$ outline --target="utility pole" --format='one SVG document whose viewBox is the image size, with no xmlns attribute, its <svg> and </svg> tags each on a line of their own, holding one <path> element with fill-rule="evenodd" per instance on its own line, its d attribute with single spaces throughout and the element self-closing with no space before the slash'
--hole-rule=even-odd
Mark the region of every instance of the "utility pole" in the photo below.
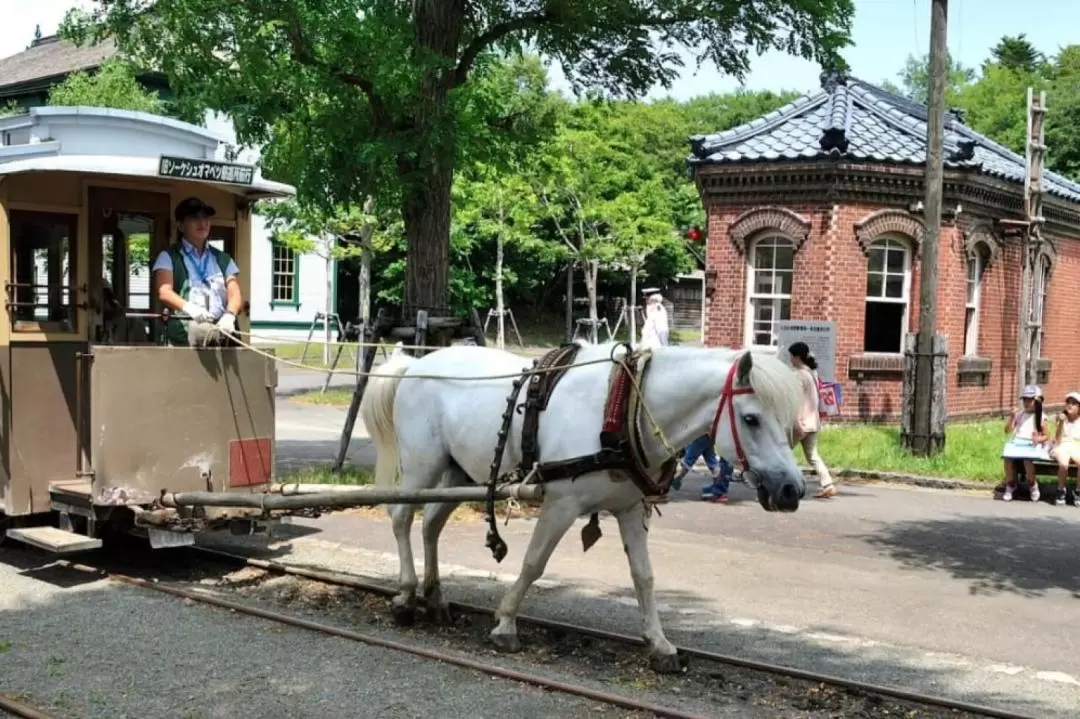
<svg viewBox="0 0 1080 719">
<path fill-rule="evenodd" d="M 1020 303 L 1017 381 L 1020 388 L 1035 381 L 1034 365 L 1035 355 L 1041 350 L 1037 341 L 1041 331 L 1041 311 L 1037 320 L 1033 317 L 1034 301 L 1041 303 L 1041 297 L 1035 298 L 1032 291 L 1042 239 L 1041 229 L 1045 219 L 1042 214 L 1043 170 L 1045 149 L 1044 136 L 1044 117 L 1046 113 L 1046 92 L 1041 92 L 1036 103 L 1033 90 L 1030 86 L 1027 91 L 1027 113 L 1026 164 L 1024 188 L 1024 219 L 1021 238 L 1021 253 L 1022 271 Z"/>
<path fill-rule="evenodd" d="M 934 354 L 938 284 L 938 250 L 943 197 L 943 146 L 946 84 L 947 76 L 947 0 L 931 0 L 931 11 L 929 93 L 927 127 L 927 154 L 925 172 L 924 223 L 925 231 L 921 249 L 919 302 L 920 308 L 918 333 L 916 339 L 916 362 L 913 434 L 910 446 L 916 454 L 927 455 L 936 453 L 942 447 L 934 439 L 932 416 L 934 388 Z"/>
</svg>

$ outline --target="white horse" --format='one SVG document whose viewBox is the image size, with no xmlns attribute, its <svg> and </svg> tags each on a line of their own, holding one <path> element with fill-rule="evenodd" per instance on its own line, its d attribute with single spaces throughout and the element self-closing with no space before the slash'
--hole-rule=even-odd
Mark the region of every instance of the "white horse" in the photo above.
<svg viewBox="0 0 1080 719">
<path fill-rule="evenodd" d="M 654 350 L 642 385 L 643 399 L 667 441 L 657 434 L 647 417 L 639 415 L 643 448 L 655 480 L 660 465 L 672 455 L 667 447 L 682 448 L 711 430 L 723 455 L 747 462 L 747 481 L 757 485 L 759 501 L 766 510 L 795 511 L 806 490 L 788 439 L 800 405 L 800 388 L 794 372 L 773 355 L 718 349 L 664 347 Z M 421 358 L 397 355 L 373 373 L 363 397 L 359 412 L 377 450 L 375 483 L 387 487 L 401 481 L 404 487 L 416 489 L 487 482 L 513 379 L 449 379 L 519 374 L 530 363 L 525 358 L 493 348 L 456 346 L 441 349 Z M 653 669 L 678 672 L 683 664 L 662 630 L 654 594 L 653 577 L 647 545 L 649 510 L 636 484 L 605 470 L 545 484 L 543 504 L 517 580 L 502 599 L 490 637 L 500 651 L 520 650 L 515 620 L 526 591 L 542 574 L 555 547 L 577 518 L 604 510 L 616 516 L 641 612 Z M 611 362 L 570 368 L 554 389 L 539 422 L 540 463 L 591 455 L 599 450 Z M 423 593 L 428 612 L 439 621 L 449 616 L 441 594 L 437 552 L 439 535 L 456 504 L 435 503 L 424 506 L 423 538 L 425 571 Z M 400 561 L 399 593 L 393 599 L 394 616 L 400 622 L 413 621 L 417 583 L 410 536 L 414 506 L 389 505 Z M 500 476 L 520 464 L 522 415 L 515 412 L 500 469 Z M 616 344 L 584 345 L 575 359 L 576 364 L 610 358 Z M 438 375 L 439 379 L 423 378 L 401 380 L 412 375 Z"/>
</svg>

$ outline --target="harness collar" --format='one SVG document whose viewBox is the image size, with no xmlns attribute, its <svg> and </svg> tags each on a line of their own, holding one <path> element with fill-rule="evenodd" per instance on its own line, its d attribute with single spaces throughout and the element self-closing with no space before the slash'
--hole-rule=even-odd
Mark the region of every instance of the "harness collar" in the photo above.
<svg viewBox="0 0 1080 719">
<path fill-rule="evenodd" d="M 745 470 L 750 468 L 739 438 L 733 402 L 734 395 L 753 394 L 753 389 L 749 387 L 734 387 L 734 381 L 739 364 L 736 360 L 729 370 L 718 402 L 717 409 L 712 422 L 709 434 L 710 442 L 715 443 L 716 436 L 718 427 L 726 407 L 728 411 L 731 432 L 737 457 Z"/>
</svg>

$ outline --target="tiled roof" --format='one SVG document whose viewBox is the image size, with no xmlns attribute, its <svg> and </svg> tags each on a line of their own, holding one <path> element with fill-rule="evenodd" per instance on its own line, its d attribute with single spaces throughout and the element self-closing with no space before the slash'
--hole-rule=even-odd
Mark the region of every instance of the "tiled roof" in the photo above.
<svg viewBox="0 0 1080 719">
<path fill-rule="evenodd" d="M 0 58 L 0 95 L 9 94 L 3 91 L 36 81 L 68 74 L 80 70 L 84 70 L 98 67 L 103 61 L 117 54 L 117 48 L 112 40 L 106 40 L 97 45 L 80 47 L 68 41 L 51 36 L 43 39 L 37 44 L 22 52 L 5 58 Z"/>
<path fill-rule="evenodd" d="M 699 135 L 691 138 L 692 153 L 689 162 L 693 165 L 844 159 L 915 165 L 925 164 L 927 110 L 925 106 L 860 80 L 838 76 L 823 77 L 822 89 L 802 96 L 791 103 L 749 123 L 712 135 Z M 1024 183 L 1025 158 L 965 126 L 959 112 L 946 112 L 945 135 L 945 164 L 947 168 L 968 169 L 1006 180 Z M 1045 192 L 1075 202 L 1080 202 L 1080 184 L 1054 173 L 1045 172 Z"/>
</svg>

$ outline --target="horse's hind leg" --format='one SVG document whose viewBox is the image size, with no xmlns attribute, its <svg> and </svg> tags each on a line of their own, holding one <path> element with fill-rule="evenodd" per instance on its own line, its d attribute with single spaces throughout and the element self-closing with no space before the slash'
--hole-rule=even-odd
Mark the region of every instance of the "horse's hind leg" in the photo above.
<svg viewBox="0 0 1080 719">
<path fill-rule="evenodd" d="M 665 636 L 660 622 L 654 588 L 654 579 L 647 544 L 648 533 L 646 509 L 643 502 L 637 502 L 630 508 L 616 515 L 639 605 L 644 624 L 644 636 L 650 647 L 650 665 L 656 671 L 663 673 L 681 672 L 685 666 L 675 647 Z"/>
<path fill-rule="evenodd" d="M 415 591 L 418 583 L 411 543 L 411 530 L 415 509 L 413 505 L 397 504 L 388 506 L 399 554 L 399 593 L 393 597 L 391 610 L 395 623 L 403 625 L 411 624 L 414 620 L 416 600 Z"/>
<path fill-rule="evenodd" d="M 392 614 L 396 623 L 403 625 L 411 624 L 415 619 L 416 598 L 415 594 L 418 583 L 411 543 L 411 529 L 416 505 L 396 504 L 388 506 L 399 554 L 399 591 L 392 601 Z M 405 459 L 402 464 L 402 486 L 411 489 L 424 489 L 436 486 L 447 467 L 446 459 L 435 452 L 428 451 L 411 454 L 412 460 Z"/>
<path fill-rule="evenodd" d="M 424 549 L 424 571 L 423 594 L 429 620 L 439 623 L 449 623 L 450 615 L 448 603 L 442 598 L 438 559 L 438 543 L 441 532 L 450 516 L 459 503 L 429 503 L 425 508 L 422 534 Z M 468 477 L 457 466 L 447 472 L 442 485 L 448 487 L 462 486 L 468 481 Z"/>
<path fill-rule="evenodd" d="M 532 584 L 542 576 L 551 555 L 560 540 L 581 513 L 580 505 L 571 497 L 564 497 L 546 506 L 536 525 L 524 558 L 521 571 L 516 581 L 505 594 L 495 615 L 498 623 L 489 636 L 499 650 L 513 652 L 521 649 L 516 627 L 516 617 L 525 595 Z"/>
</svg>

